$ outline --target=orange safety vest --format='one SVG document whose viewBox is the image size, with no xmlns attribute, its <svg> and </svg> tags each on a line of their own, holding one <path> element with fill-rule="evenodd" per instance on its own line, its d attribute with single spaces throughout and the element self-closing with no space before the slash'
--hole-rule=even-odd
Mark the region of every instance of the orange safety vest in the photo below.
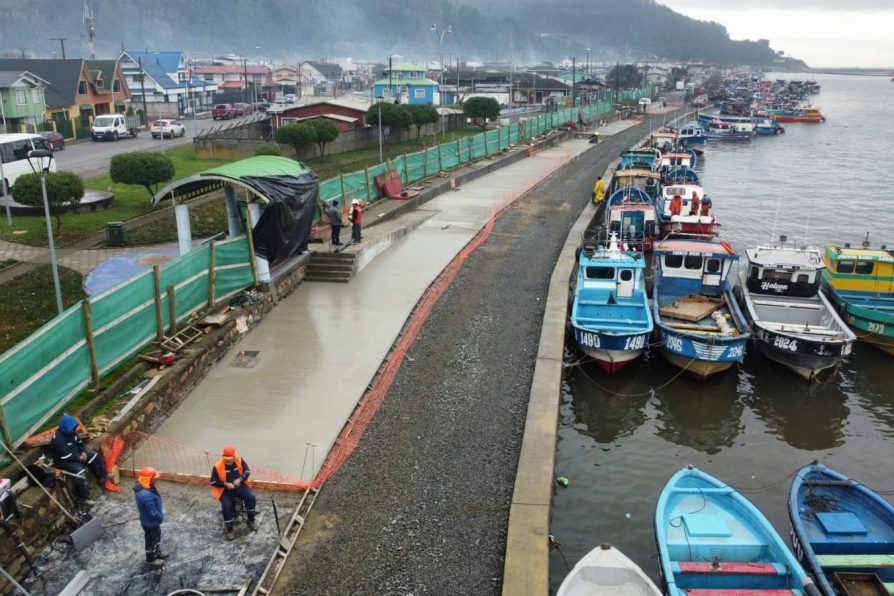
<svg viewBox="0 0 894 596">
<path fill-rule="evenodd" d="M 213 466 L 217 471 L 220 482 L 226 482 L 226 461 L 222 458 Z M 220 500 L 225 490 L 223 487 L 212 486 L 212 494 L 215 500 Z M 236 457 L 234 460 L 240 476 L 243 474 L 243 465 L 241 457 Z M 245 480 L 244 484 L 250 488 L 251 484 L 249 480 Z"/>
</svg>

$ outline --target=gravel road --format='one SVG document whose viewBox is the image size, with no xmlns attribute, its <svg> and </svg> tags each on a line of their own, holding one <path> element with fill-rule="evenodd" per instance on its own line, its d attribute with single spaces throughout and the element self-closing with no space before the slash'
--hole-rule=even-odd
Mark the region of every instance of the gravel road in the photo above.
<svg viewBox="0 0 894 596">
<path fill-rule="evenodd" d="M 495 224 L 492 236 L 470 257 L 436 307 L 412 347 L 386 399 L 352 457 L 323 489 L 279 580 L 277 594 L 451 594 L 500 594 L 508 516 L 549 280 L 563 242 L 590 195 L 595 179 L 621 151 L 649 132 L 648 121 L 607 139 L 513 204 Z"/>
</svg>

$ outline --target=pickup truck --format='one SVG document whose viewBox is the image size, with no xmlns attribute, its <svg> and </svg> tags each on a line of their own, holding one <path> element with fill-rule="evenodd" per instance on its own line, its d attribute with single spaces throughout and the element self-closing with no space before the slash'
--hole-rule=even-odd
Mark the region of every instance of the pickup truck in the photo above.
<svg viewBox="0 0 894 596">
<path fill-rule="evenodd" d="M 233 105 L 229 104 L 218 104 L 213 107 L 212 112 L 212 116 L 213 120 L 224 119 L 231 119 L 236 117 L 236 111 Z"/>
<path fill-rule="evenodd" d="M 135 115 L 128 115 L 120 114 L 105 114 L 97 116 L 94 120 L 91 129 L 91 136 L 94 141 L 103 140 L 112 140 L 116 141 L 122 137 L 137 137 L 140 125 L 139 117 Z"/>
</svg>

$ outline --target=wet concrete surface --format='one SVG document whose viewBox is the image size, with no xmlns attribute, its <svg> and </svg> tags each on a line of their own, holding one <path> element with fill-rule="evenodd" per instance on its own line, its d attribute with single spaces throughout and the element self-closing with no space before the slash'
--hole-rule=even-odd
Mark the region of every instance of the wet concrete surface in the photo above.
<svg viewBox="0 0 894 596">
<path fill-rule="evenodd" d="M 269 493 L 257 491 L 259 530 L 251 533 L 243 522 L 236 525 L 236 539 L 228 542 L 224 537 L 219 505 L 211 496 L 210 489 L 163 482 L 157 484 L 163 500 L 165 519 L 162 525 L 162 549 L 171 555 L 162 569 L 150 569 L 145 563 L 143 531 L 140 524 L 130 480 L 125 478 L 122 483 L 123 492 L 118 495 L 105 494 L 90 513 L 101 519 L 105 529 L 102 538 L 78 553 L 63 540 L 58 540 L 35 558 L 43 573 L 43 580 L 32 581 L 26 587 L 33 594 L 58 594 L 81 569 L 91 578 L 81 594 L 93 596 L 162 595 L 183 588 L 238 586 L 248 579 L 256 580 L 267 564 L 278 538 L 270 497 L 274 496 L 283 529 L 300 498 L 300 493 Z"/>
<path fill-rule="evenodd" d="M 304 283 L 229 352 L 258 351 L 258 359 L 255 368 L 229 367 L 227 359 L 216 366 L 156 432 L 157 437 L 186 447 L 216 453 L 225 444 L 235 444 L 250 462 L 300 480 L 311 480 L 390 348 L 424 289 L 503 204 L 539 182 L 568 159 L 590 147 L 585 140 L 576 140 L 513 164 L 425 203 L 425 221 L 376 258 L 348 284 Z M 365 233 L 367 243 L 388 228 L 376 226 Z"/>
<path fill-rule="evenodd" d="M 469 258 L 424 325 L 383 404 L 353 455 L 323 488 L 280 581 L 276 594 L 500 594 L 508 516 L 550 275 L 570 227 L 590 197 L 593 181 L 622 150 L 649 132 L 648 121 L 596 145 L 588 153 L 511 206 L 496 222 L 492 236 Z M 333 569 L 337 573 L 319 574 L 318 569 Z"/>
</svg>

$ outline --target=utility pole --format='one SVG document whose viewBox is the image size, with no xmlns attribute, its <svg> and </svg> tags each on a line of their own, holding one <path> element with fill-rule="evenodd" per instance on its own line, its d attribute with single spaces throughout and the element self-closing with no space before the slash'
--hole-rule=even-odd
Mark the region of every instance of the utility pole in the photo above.
<svg viewBox="0 0 894 596">
<path fill-rule="evenodd" d="M 443 108 L 443 53 L 443 41 L 446 34 L 453 33 L 452 26 L 448 25 L 447 30 L 440 30 L 436 24 L 432 24 L 430 30 L 436 33 L 439 39 L 439 107 Z M 445 133 L 444 130 L 444 121 L 443 114 L 439 109 L 439 118 L 441 126 L 441 134 L 443 139 Z"/>
<path fill-rule="evenodd" d="M 248 91 L 248 87 L 247 66 L 246 59 L 243 55 L 242 59 L 243 63 L 243 73 L 244 77 L 243 82 L 244 82 L 243 91 L 243 101 L 248 104 L 248 97 L 247 93 Z"/>
<path fill-rule="evenodd" d="M 575 96 L 576 90 L 575 86 L 576 80 L 576 57 L 572 57 L 572 109 L 576 105 Z"/>
<path fill-rule="evenodd" d="M 148 128 L 149 123 L 149 119 L 146 102 L 146 97 L 144 84 L 145 74 L 142 64 L 142 60 L 141 56 L 138 56 L 138 62 L 140 70 L 140 83 L 142 103 L 145 122 Z"/>
<path fill-rule="evenodd" d="M 61 45 L 61 49 L 62 59 L 64 60 L 66 59 L 64 41 L 68 38 L 50 38 L 53 40 L 59 41 Z"/>
</svg>

